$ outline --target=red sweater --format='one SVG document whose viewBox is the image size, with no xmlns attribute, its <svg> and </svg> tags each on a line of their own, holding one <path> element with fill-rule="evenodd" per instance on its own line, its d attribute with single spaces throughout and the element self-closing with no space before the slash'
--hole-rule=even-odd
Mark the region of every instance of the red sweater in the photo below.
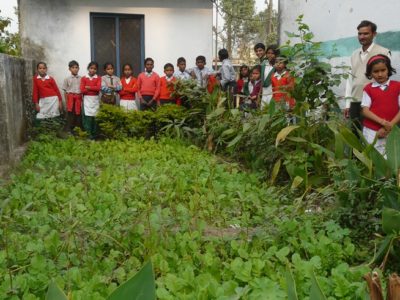
<svg viewBox="0 0 400 300">
<path fill-rule="evenodd" d="M 137 84 L 137 80 L 135 77 L 131 76 L 129 83 L 126 82 L 126 78 L 121 78 L 122 89 L 119 93 L 122 100 L 134 100 L 135 98 L 135 94 L 138 90 Z"/>
<path fill-rule="evenodd" d="M 387 89 L 383 91 L 380 87 L 372 87 L 372 83 L 365 85 L 364 91 L 370 96 L 371 100 L 371 105 L 369 108 L 369 110 L 379 117 L 385 120 L 391 122 L 400 110 L 399 106 L 400 82 L 391 80 Z M 370 129 L 377 131 L 383 126 L 369 119 L 365 118 L 363 122 L 364 126 Z"/>
<path fill-rule="evenodd" d="M 292 108 L 294 107 L 296 102 L 294 98 L 290 97 L 290 92 L 293 90 L 294 86 L 294 80 L 287 71 L 283 76 L 279 79 L 273 75 L 272 74 L 271 79 L 273 94 L 273 99 L 278 103 L 284 101 L 289 104 L 289 107 Z"/>
<path fill-rule="evenodd" d="M 81 78 L 81 81 L 80 88 L 83 95 L 92 96 L 98 96 L 101 89 L 101 77 L 99 76 L 88 78 L 88 76 L 85 76 Z M 90 87 L 88 88 L 90 89 L 86 89 L 86 86 Z"/>
<path fill-rule="evenodd" d="M 40 76 L 36 75 L 33 78 L 33 94 L 32 99 L 34 103 L 39 103 L 39 99 L 49 97 L 57 96 L 60 102 L 62 99 L 60 92 L 56 83 L 54 79 L 51 77 L 47 75 L 43 81 Z"/>
<path fill-rule="evenodd" d="M 158 100 L 171 100 L 172 98 L 172 96 L 171 96 L 174 91 L 173 81 L 174 83 L 176 80 L 176 78 L 174 77 L 169 81 L 167 81 L 166 76 L 165 76 L 160 79 L 160 94 L 158 98 Z"/>
<path fill-rule="evenodd" d="M 158 74 L 154 72 L 151 73 L 153 74 L 149 77 L 146 76 L 145 72 L 142 72 L 138 77 L 137 83 L 138 89 L 138 93 L 139 97 L 144 95 L 149 96 L 153 96 L 154 99 L 157 99 L 159 95 L 160 91 L 160 78 Z"/>
</svg>

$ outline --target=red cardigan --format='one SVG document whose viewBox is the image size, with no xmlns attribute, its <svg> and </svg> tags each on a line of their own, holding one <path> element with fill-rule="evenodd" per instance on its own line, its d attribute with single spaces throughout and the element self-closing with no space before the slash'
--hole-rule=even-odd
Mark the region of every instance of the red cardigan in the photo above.
<svg viewBox="0 0 400 300">
<path fill-rule="evenodd" d="M 371 100 L 371 105 L 369 108 L 369 110 L 379 117 L 387 121 L 391 122 L 400 110 L 398 100 L 399 102 L 400 86 L 400 82 L 391 80 L 387 89 L 384 91 L 379 87 L 372 87 L 372 83 L 365 85 L 364 91 L 370 96 Z M 369 119 L 365 118 L 363 122 L 364 126 L 373 130 L 378 131 L 382 126 Z"/>
<path fill-rule="evenodd" d="M 121 78 L 122 89 L 119 93 L 122 100 L 134 100 L 135 98 L 135 93 L 138 91 L 137 80 L 135 77 L 131 76 L 130 78 L 131 78 L 129 83 L 126 82 L 126 78 L 125 77 Z"/>
<path fill-rule="evenodd" d="M 138 76 L 137 84 L 138 88 L 138 93 L 139 97 L 144 95 L 149 96 L 153 96 L 154 99 L 158 99 L 160 91 L 160 78 L 158 74 L 154 72 L 151 73 L 153 74 L 149 77 L 146 76 L 144 71 Z"/>
<path fill-rule="evenodd" d="M 273 94 L 273 99 L 278 103 L 284 101 L 289 104 L 289 107 L 292 108 L 295 106 L 295 99 L 290 96 L 290 92 L 293 90 L 294 86 L 294 80 L 290 75 L 288 71 L 286 71 L 286 73 L 279 79 L 273 75 L 272 74 L 271 79 Z"/>
<path fill-rule="evenodd" d="M 80 88 L 83 95 L 92 96 L 98 96 L 101 89 L 101 78 L 100 76 L 89 78 L 87 77 L 89 76 L 85 76 L 81 78 L 81 81 Z M 86 86 L 90 87 L 88 88 L 90 89 L 86 89 Z"/>
<path fill-rule="evenodd" d="M 32 99 L 34 103 L 39 103 L 39 99 L 49 97 L 57 96 L 60 102 L 62 99 L 60 92 L 56 83 L 54 79 L 51 77 L 47 75 L 46 76 L 44 80 L 38 75 L 33 76 L 33 92 Z"/>
<path fill-rule="evenodd" d="M 174 91 L 173 81 L 174 82 L 176 82 L 176 78 L 174 77 L 170 80 L 172 81 L 167 81 L 166 76 L 165 76 L 160 79 L 160 94 L 158 98 L 158 100 L 171 100 L 172 98 L 172 96 L 171 96 Z"/>
</svg>

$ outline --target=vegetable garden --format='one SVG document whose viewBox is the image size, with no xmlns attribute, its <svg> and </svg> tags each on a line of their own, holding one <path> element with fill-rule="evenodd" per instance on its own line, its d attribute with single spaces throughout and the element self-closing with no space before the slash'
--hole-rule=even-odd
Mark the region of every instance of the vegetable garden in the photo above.
<svg viewBox="0 0 400 300">
<path fill-rule="evenodd" d="M 57 139 L 53 134 L 40 134 L 29 146 L 26 156 L 10 177 L 0 185 L 0 299 L 45 299 L 52 299 L 53 291 L 68 299 L 126 299 L 112 292 L 138 272 L 149 260 L 153 264 L 157 299 L 369 299 L 377 280 L 400 270 L 398 258 L 400 223 L 400 130 L 395 127 L 388 139 L 386 159 L 350 131 L 337 110 L 335 96 L 332 90 L 346 74 L 344 69 L 336 69 L 320 59 L 320 45 L 314 42 L 306 24 L 299 19 L 299 43 L 286 48 L 293 60 L 307 62 L 291 69 L 298 74 L 294 94 L 298 103 L 294 112 L 297 124 L 288 124 L 288 115 L 273 103 L 262 112 L 245 113 L 229 107 L 225 94 L 217 92 L 209 95 L 191 83 L 177 83 L 176 90 L 190 100 L 191 110 L 167 105 L 154 112 L 125 112 L 116 107 L 104 105 L 98 118 L 105 140 L 97 142 L 86 141 L 82 133 L 77 138 Z M 395 291 L 396 287 L 383 281 L 381 289 Z M 373 276 L 366 282 L 362 277 L 373 272 Z"/>
</svg>

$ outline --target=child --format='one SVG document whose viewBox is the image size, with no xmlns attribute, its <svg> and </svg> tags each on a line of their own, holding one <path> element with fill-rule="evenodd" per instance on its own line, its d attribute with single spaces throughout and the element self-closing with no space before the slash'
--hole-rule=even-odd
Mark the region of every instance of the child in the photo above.
<svg viewBox="0 0 400 300">
<path fill-rule="evenodd" d="M 274 72 L 273 62 L 269 62 L 265 45 L 261 43 L 259 43 L 255 45 L 254 50 L 256 54 L 256 56 L 259 58 L 259 62 L 261 66 L 261 79 L 263 82 L 262 94 L 261 105 L 261 109 L 270 102 L 272 97 L 271 78 Z M 269 46 L 268 48 L 270 50 L 271 50 Z"/>
<path fill-rule="evenodd" d="M 206 58 L 203 56 L 198 56 L 196 59 L 196 67 L 192 68 L 190 73 L 191 73 L 192 78 L 196 80 L 198 86 L 203 88 L 207 88 L 209 76 L 213 74 L 213 72 L 206 67 L 205 68 L 206 62 Z"/>
<path fill-rule="evenodd" d="M 178 70 L 174 73 L 174 77 L 177 79 L 183 80 L 187 80 L 191 79 L 191 75 L 190 74 L 186 69 L 186 59 L 182 57 L 180 57 L 179 59 L 178 57 L 177 64 Z"/>
<path fill-rule="evenodd" d="M 165 75 L 160 80 L 160 94 L 157 103 L 159 106 L 167 104 L 175 104 L 178 102 L 172 96 L 172 94 L 174 90 L 173 81 L 174 83 L 177 79 L 173 76 L 174 72 L 174 68 L 172 64 L 171 63 L 167 63 L 164 67 L 164 71 Z"/>
<path fill-rule="evenodd" d="M 68 64 L 71 75 L 65 78 L 62 89 L 64 90 L 67 110 L 67 117 L 66 130 L 73 134 L 73 129 L 76 127 L 81 128 L 81 116 L 82 96 L 80 88 L 81 78 L 78 74 L 79 70 L 79 65 L 77 61 L 73 60 Z"/>
<path fill-rule="evenodd" d="M 240 67 L 239 74 L 239 79 L 237 80 L 236 87 L 236 93 L 242 95 L 244 94 L 244 88 L 246 84 L 249 80 L 249 68 L 247 65 L 243 65 Z"/>
<path fill-rule="evenodd" d="M 295 105 L 295 100 L 291 97 L 290 93 L 294 87 L 294 79 L 290 75 L 290 74 L 287 70 L 287 58 L 283 56 L 276 58 L 275 71 L 271 79 L 272 85 L 273 96 L 272 97 L 276 103 L 282 104 L 285 108 L 285 109 L 289 111 L 293 109 Z"/>
<path fill-rule="evenodd" d="M 97 134 L 97 126 L 95 118 L 99 110 L 100 104 L 99 93 L 101 89 L 101 78 L 97 76 L 98 63 L 93 61 L 89 63 L 88 68 L 88 75 L 82 77 L 81 82 L 80 88 L 83 95 L 83 126 L 86 132 L 88 132 L 90 139 L 95 139 Z"/>
<path fill-rule="evenodd" d="M 370 58 L 367 64 L 366 73 L 366 77 L 373 80 L 373 82 L 365 86 L 361 105 L 364 118 L 363 125 L 363 134 L 368 143 L 372 144 L 377 137 L 375 147 L 381 154 L 385 153 L 386 138 L 393 127 L 400 123 L 400 82 L 388 79 L 396 72 L 391 65 L 390 59 L 384 55 L 377 55 Z"/>
<path fill-rule="evenodd" d="M 225 49 L 221 49 L 218 53 L 219 60 L 223 63 L 222 64 L 219 74 L 220 73 L 221 78 L 220 83 L 223 91 L 230 91 L 230 94 L 233 95 L 236 85 L 236 73 L 229 59 L 229 54 L 227 50 Z"/>
<path fill-rule="evenodd" d="M 54 79 L 47 74 L 47 65 L 43 62 L 39 62 L 37 65 L 37 74 L 33 78 L 33 94 L 32 99 L 35 105 L 35 108 L 37 112 L 36 116 L 37 120 L 59 117 L 63 109 L 62 98 L 60 92 Z"/>
<path fill-rule="evenodd" d="M 262 91 L 262 87 L 261 72 L 262 68 L 261 65 L 257 65 L 251 70 L 250 81 L 245 85 L 244 92 L 244 93 L 247 97 L 247 99 L 241 106 L 242 109 L 254 109 L 258 108 L 260 95 Z"/>
<path fill-rule="evenodd" d="M 116 76 L 114 74 L 114 66 L 112 63 L 108 62 L 104 64 L 104 70 L 105 74 L 101 79 L 101 89 L 102 93 L 101 100 L 104 103 L 108 104 L 115 105 L 116 101 L 116 92 L 120 91 L 122 87 L 120 79 Z"/>
<path fill-rule="evenodd" d="M 156 101 L 159 96 L 160 90 L 160 79 L 159 75 L 155 72 L 153 72 L 154 64 L 154 60 L 151 58 L 146 58 L 144 64 L 145 62 L 145 72 L 142 72 L 138 77 L 137 85 L 138 87 L 138 96 L 140 103 L 140 110 L 149 110 L 147 109 L 155 110 L 156 106 Z"/>
<path fill-rule="evenodd" d="M 120 97 L 121 97 L 120 102 L 120 107 L 125 109 L 127 111 L 134 110 L 138 110 L 138 107 L 136 101 L 136 93 L 138 89 L 137 86 L 137 80 L 136 78 L 132 76 L 133 72 L 133 67 L 129 64 L 125 64 L 123 67 L 124 76 L 121 79 L 122 88 L 119 93 Z"/>
<path fill-rule="evenodd" d="M 267 48 L 266 53 L 266 57 L 270 66 L 273 67 L 274 67 L 275 62 L 276 58 L 280 55 L 280 51 L 277 45 L 269 45 Z"/>
</svg>

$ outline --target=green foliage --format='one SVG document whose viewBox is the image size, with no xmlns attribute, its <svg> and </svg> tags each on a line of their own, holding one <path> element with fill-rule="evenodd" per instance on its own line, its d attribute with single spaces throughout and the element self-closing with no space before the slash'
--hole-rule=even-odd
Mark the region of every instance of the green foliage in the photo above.
<svg viewBox="0 0 400 300">
<path fill-rule="evenodd" d="M 10 33 L 7 29 L 11 22 L 11 19 L 0 16 L 0 53 L 3 53 L 15 56 L 21 56 L 20 38 L 19 34 Z"/>
<path fill-rule="evenodd" d="M 33 142 L 18 171 L 11 178 L 11 183 L 0 190 L 1 215 L 0 220 L 0 299 L 44 299 L 49 280 L 53 278 L 71 299 L 103 299 L 140 269 L 144 262 L 151 258 L 154 266 L 158 299 L 221 299 L 236 298 L 259 299 L 287 299 L 286 273 L 288 264 L 292 265 L 299 299 L 308 299 L 312 283 L 311 270 L 315 270 L 322 289 L 327 297 L 338 299 L 361 299 L 365 286 L 360 278 L 369 268 L 348 266 L 357 258 L 356 246 L 349 239 L 349 231 L 326 219 L 323 214 L 305 212 L 277 190 L 260 183 L 254 174 L 242 172 L 237 164 L 221 164 L 213 157 L 193 146 L 187 147 L 175 141 L 163 139 L 159 141 L 106 141 L 96 143 L 72 139 L 64 140 L 42 138 L 40 142 Z"/>
<path fill-rule="evenodd" d="M 52 281 L 49 285 L 48 290 L 46 296 L 46 300 L 68 300 L 66 295 L 64 293 L 58 286 L 56 283 L 57 282 Z"/>
</svg>

